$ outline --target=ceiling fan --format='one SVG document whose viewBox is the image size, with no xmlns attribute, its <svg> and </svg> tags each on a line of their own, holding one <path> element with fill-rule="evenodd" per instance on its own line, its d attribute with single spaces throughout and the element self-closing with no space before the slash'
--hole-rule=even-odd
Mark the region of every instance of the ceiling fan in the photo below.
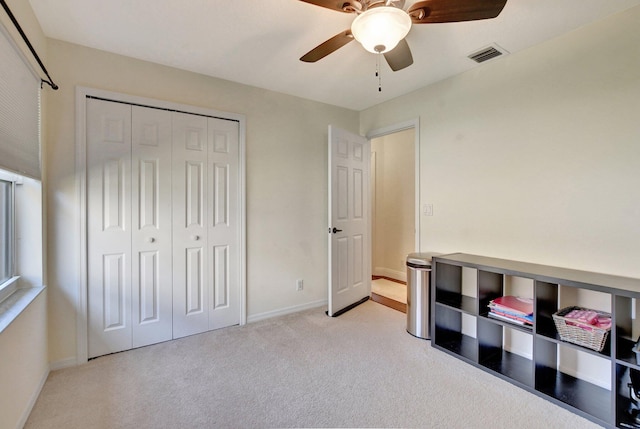
<svg viewBox="0 0 640 429">
<path fill-rule="evenodd" d="M 359 41 L 365 49 L 373 53 L 383 54 L 391 69 L 396 72 L 409 66 L 413 63 L 412 53 L 405 38 L 413 24 L 446 23 L 488 19 L 498 17 L 508 0 L 433 0 L 417 1 L 404 11 L 405 0 L 299 0 L 308 3 L 345 13 L 352 13 L 357 15 L 349 29 L 338 34 L 317 46 L 299 59 L 304 62 L 316 62 L 355 39 Z"/>
</svg>

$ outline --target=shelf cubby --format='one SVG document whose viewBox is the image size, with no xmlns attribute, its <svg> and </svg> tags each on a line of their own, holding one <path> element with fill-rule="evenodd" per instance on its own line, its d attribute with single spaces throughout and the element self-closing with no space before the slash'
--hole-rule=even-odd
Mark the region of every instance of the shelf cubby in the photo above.
<svg viewBox="0 0 640 429">
<path fill-rule="evenodd" d="M 640 421 L 640 402 L 631 399 L 631 395 L 629 387 L 630 381 L 629 371 L 633 369 L 636 370 L 640 370 L 639 368 L 622 364 L 617 364 L 616 367 L 616 425 L 619 427 L 640 427 L 640 423 L 637 423 L 635 419 L 638 415 Z"/>
<path fill-rule="evenodd" d="M 541 281 L 535 281 L 535 294 L 534 309 L 536 333 L 551 338 L 559 338 L 552 315 L 558 310 L 558 284 Z"/>
<path fill-rule="evenodd" d="M 523 385 L 533 387 L 533 362 L 531 356 L 531 348 L 532 338 L 530 333 L 526 333 L 508 326 L 496 323 L 489 319 L 479 318 L 477 330 L 478 344 L 478 360 L 479 364 L 503 377 Z M 516 334 L 527 343 L 524 347 L 516 345 L 517 341 L 510 341 Z"/>
<path fill-rule="evenodd" d="M 435 263 L 434 273 L 436 273 L 436 282 L 435 282 L 437 290 L 445 291 L 456 294 L 462 294 L 462 267 L 448 264 L 441 264 Z"/>
<path fill-rule="evenodd" d="M 488 311 L 488 306 L 491 301 L 503 295 L 504 276 L 501 274 L 482 270 L 478 270 L 478 290 L 479 312 L 481 314 L 486 314 Z"/>
<path fill-rule="evenodd" d="M 551 398 L 570 406 L 598 423 L 605 425 L 612 420 L 611 403 L 611 391 L 594 384 L 564 373 L 552 367 L 540 366 L 536 365 L 536 390 L 541 393 Z"/>
<path fill-rule="evenodd" d="M 470 314 L 476 314 L 478 306 L 476 297 L 466 294 L 464 285 L 465 277 L 468 277 L 468 273 L 464 273 L 462 267 L 458 267 L 445 264 L 440 267 L 437 275 L 438 277 L 435 288 L 436 302 L 458 309 Z"/>
<path fill-rule="evenodd" d="M 465 314 L 442 305 L 436 304 L 435 309 L 435 320 L 437 320 L 433 337 L 438 346 L 470 361 L 477 362 L 477 340 L 473 334 L 475 330 L 475 325 L 470 330 L 465 324 Z"/>
<path fill-rule="evenodd" d="M 630 364 L 639 365 L 636 355 L 633 350 L 634 345 L 637 340 L 633 334 L 633 316 L 635 312 L 636 299 L 625 296 L 616 296 L 614 304 L 615 312 L 615 327 L 616 345 L 615 358 Z"/>
<path fill-rule="evenodd" d="M 635 406 L 629 398 L 623 397 L 618 397 L 616 404 L 616 427 L 623 428 L 640 428 L 640 421 L 635 420 L 634 414 L 629 413 L 634 411 L 633 407 Z"/>
<path fill-rule="evenodd" d="M 475 314 L 477 306 L 477 302 L 476 298 L 444 290 L 436 290 L 437 298 L 437 302 L 448 306 L 454 308 L 459 309 L 470 314 Z"/>
<path fill-rule="evenodd" d="M 534 359 L 536 363 L 535 376 L 535 389 L 540 392 L 554 399 L 570 406 L 582 412 L 587 413 L 601 421 L 606 422 L 611 420 L 611 390 L 586 379 L 593 380 L 597 374 L 592 374 L 588 377 L 579 378 L 575 375 L 561 369 L 559 363 L 559 354 L 562 348 L 569 348 L 575 350 L 575 353 L 584 353 L 589 349 L 579 350 L 571 346 L 540 338 L 536 338 Z M 602 366 L 607 367 L 606 374 L 610 374 L 610 361 L 603 357 L 598 357 Z"/>
<path fill-rule="evenodd" d="M 432 345 L 437 348 L 595 422 L 605 427 L 640 427 L 634 416 L 640 412 L 640 403 L 636 404 L 629 396 L 629 370 L 640 370 L 640 365 L 632 348 L 640 332 L 640 320 L 636 320 L 636 298 L 640 298 L 640 279 L 635 279 L 589 272 L 465 254 L 451 254 L 433 258 L 432 287 Z M 552 315 L 561 309 L 572 305 L 612 313 L 612 327 L 602 352 L 560 340 Z M 490 317 L 488 305 L 491 300 L 506 295 L 532 298 L 534 302 L 533 328 Z"/>
</svg>

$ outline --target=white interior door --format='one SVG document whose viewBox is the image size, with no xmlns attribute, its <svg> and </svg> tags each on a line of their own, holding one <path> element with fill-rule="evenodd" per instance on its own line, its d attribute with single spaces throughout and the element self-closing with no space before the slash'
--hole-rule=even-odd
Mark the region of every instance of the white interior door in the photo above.
<svg viewBox="0 0 640 429">
<path fill-rule="evenodd" d="M 171 167 L 171 149 L 172 145 L 171 122 L 171 113 L 165 110 L 155 109 L 137 106 L 132 106 L 132 180 L 131 187 L 132 209 L 132 311 L 132 326 L 133 332 L 132 347 L 139 347 L 172 339 L 172 282 Z"/>
<path fill-rule="evenodd" d="M 122 104 L 93 99 L 87 99 L 87 162 L 89 166 L 87 182 L 88 202 L 87 231 L 89 247 L 88 256 L 88 311 L 89 323 L 88 350 L 89 358 L 132 348 L 131 307 L 131 106 Z"/>
<path fill-rule="evenodd" d="M 240 323 L 241 277 L 241 219 L 239 193 L 239 122 L 215 118 L 208 118 L 208 187 L 210 191 L 208 197 L 208 240 L 209 252 L 207 272 L 211 293 L 209 299 L 209 329 L 216 329 Z"/>
<path fill-rule="evenodd" d="M 241 269 L 241 224 L 239 190 L 239 124 L 235 121 L 184 114 L 173 113 L 174 197 L 174 338 L 190 335 L 240 323 Z"/>
<path fill-rule="evenodd" d="M 370 195 L 369 186 L 370 164 L 370 142 L 365 138 L 334 127 L 329 126 L 329 211 L 329 265 L 328 316 L 336 316 L 369 298 L 371 293 L 370 220 Z"/>
<path fill-rule="evenodd" d="M 89 175 L 88 179 L 89 307 L 89 358 L 172 339 L 171 240 L 171 135 L 170 112 L 96 99 L 87 99 L 87 130 Z"/>
<path fill-rule="evenodd" d="M 173 241 L 174 245 L 173 270 L 173 292 L 174 339 L 185 336 L 207 331 L 209 323 L 208 318 L 209 290 L 206 286 L 209 281 L 209 271 L 205 265 L 208 261 L 208 233 L 207 228 L 208 208 L 206 197 L 208 193 L 207 168 L 208 164 L 207 121 L 206 117 L 173 112 Z"/>
</svg>

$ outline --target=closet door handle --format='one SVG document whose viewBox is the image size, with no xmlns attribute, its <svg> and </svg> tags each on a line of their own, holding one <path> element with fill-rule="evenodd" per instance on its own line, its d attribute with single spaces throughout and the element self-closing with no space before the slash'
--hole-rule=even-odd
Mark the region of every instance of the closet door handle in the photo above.
<svg viewBox="0 0 640 429">
<path fill-rule="evenodd" d="M 201 237 L 197 235 L 193 235 L 192 238 L 194 241 L 198 241 L 200 238 Z"/>
<path fill-rule="evenodd" d="M 156 241 L 154 237 L 149 237 L 148 240 L 149 243 L 154 243 Z"/>
<path fill-rule="evenodd" d="M 334 235 L 335 234 L 338 232 L 342 232 L 344 230 L 338 229 L 335 227 L 333 227 L 331 231 Z"/>
</svg>

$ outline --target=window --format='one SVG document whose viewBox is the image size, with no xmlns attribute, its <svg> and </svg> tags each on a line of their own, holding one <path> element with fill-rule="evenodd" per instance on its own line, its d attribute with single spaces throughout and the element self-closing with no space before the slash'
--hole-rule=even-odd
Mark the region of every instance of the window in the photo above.
<svg viewBox="0 0 640 429">
<path fill-rule="evenodd" d="M 14 182 L 0 178 L 0 301 L 15 290 L 14 267 Z"/>
<path fill-rule="evenodd" d="M 40 80 L 4 25 L 0 23 L 0 99 L 0 169 L 0 206 L 0 303 L 17 289 L 17 273 L 22 273 L 23 268 L 18 265 L 22 257 L 17 247 L 16 234 L 16 195 L 16 180 L 23 176 L 39 180 L 41 176 L 40 163 Z M 21 213 L 19 220 L 23 217 Z"/>
<path fill-rule="evenodd" d="M 44 290 L 43 275 L 42 195 L 40 161 L 40 79 L 21 49 L 22 43 L 16 44 L 4 24 L 0 24 L 0 251 L 0 333 Z"/>
</svg>

